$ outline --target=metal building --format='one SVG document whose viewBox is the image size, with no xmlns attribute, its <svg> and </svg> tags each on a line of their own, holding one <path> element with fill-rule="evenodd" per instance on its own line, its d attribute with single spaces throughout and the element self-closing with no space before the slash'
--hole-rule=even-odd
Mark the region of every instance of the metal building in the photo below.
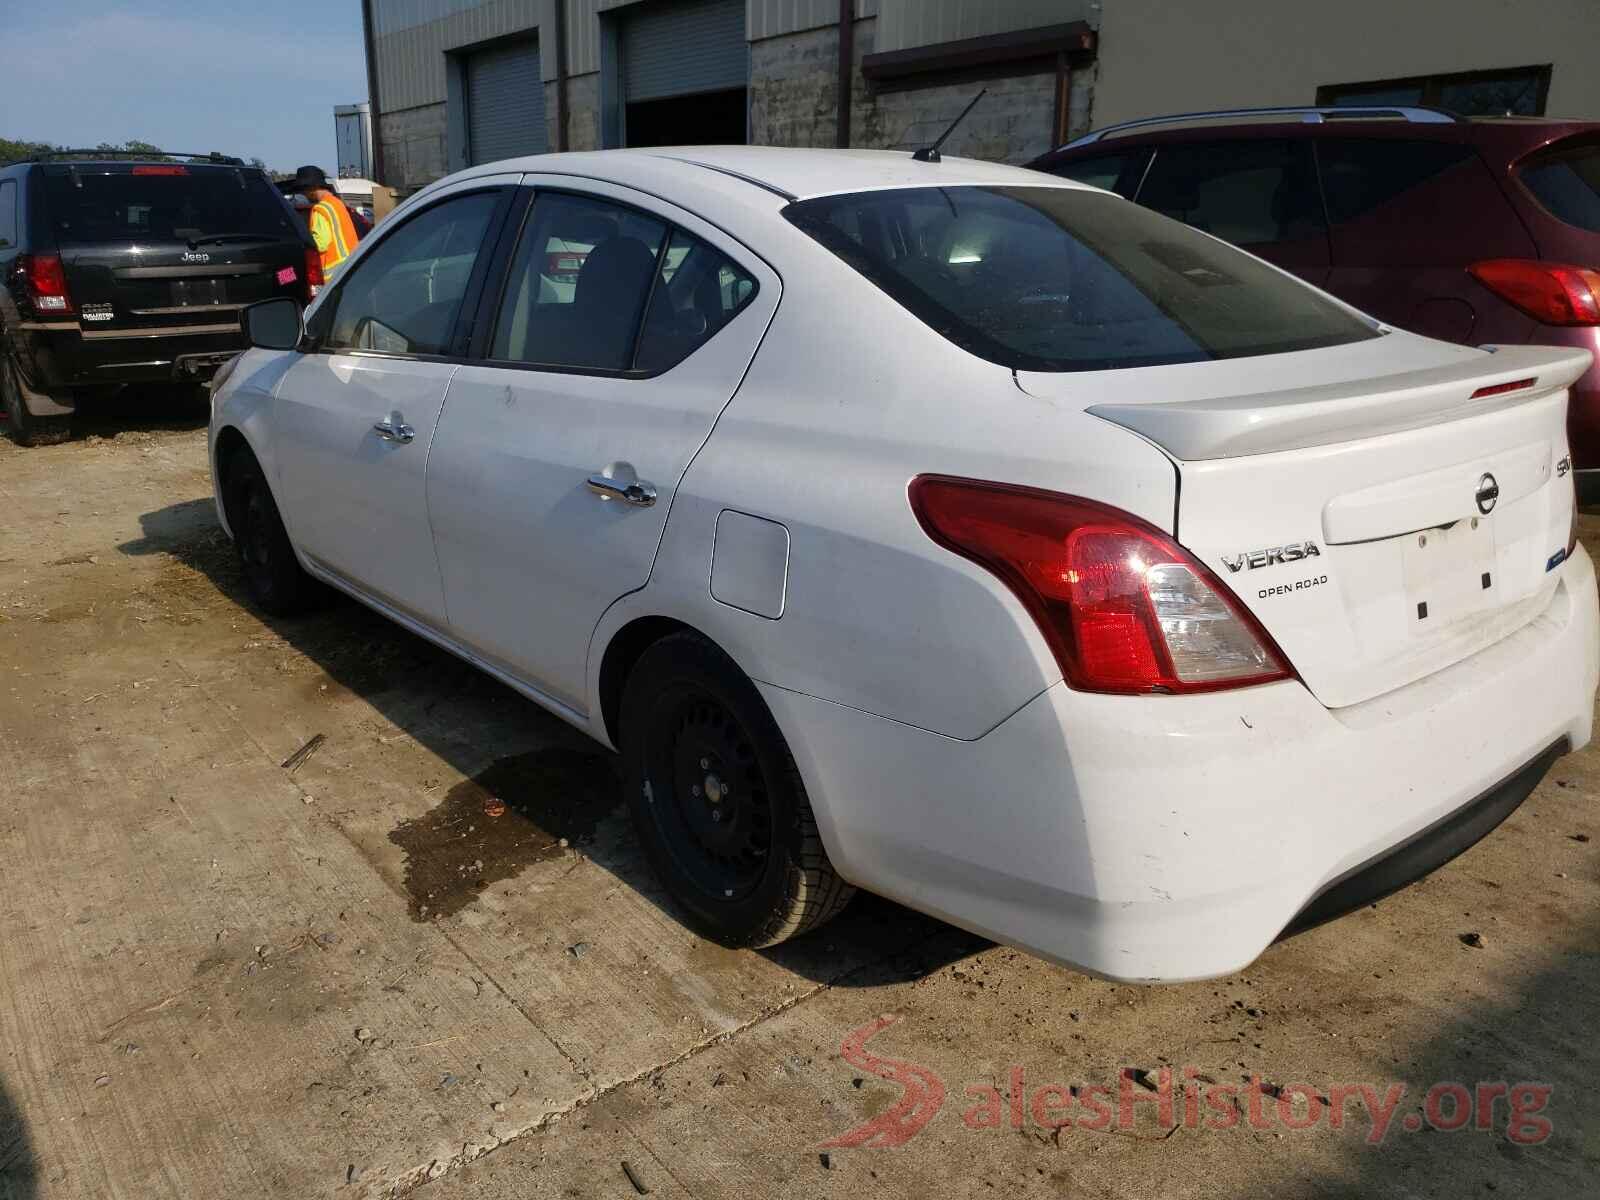
<svg viewBox="0 0 1600 1200">
<path fill-rule="evenodd" d="M 1021 162 L 1087 125 L 1096 35 L 1088 22 L 1098 0 L 363 0 L 378 177 L 404 193 L 466 164 L 547 150 L 690 143 L 889 146 L 918 144 L 935 135 L 983 85 L 991 92 L 949 146 L 952 151 Z"/>
</svg>

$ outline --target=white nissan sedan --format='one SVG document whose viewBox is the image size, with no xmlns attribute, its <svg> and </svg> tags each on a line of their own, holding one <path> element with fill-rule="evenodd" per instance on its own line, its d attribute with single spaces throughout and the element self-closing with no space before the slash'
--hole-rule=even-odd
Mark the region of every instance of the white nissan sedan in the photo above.
<svg viewBox="0 0 1600 1200">
<path fill-rule="evenodd" d="M 1576 540 L 1566 390 L 1590 360 L 1581 349 L 1462 348 L 1391 329 L 1227 244 L 1101 191 L 1002 165 L 900 154 L 716 147 L 548 155 L 473 168 L 428 187 L 387 218 L 303 317 L 287 300 L 257 304 L 242 318 L 253 345 L 216 386 L 210 434 L 217 505 L 261 608 L 290 615 L 329 583 L 478 666 L 624 756 L 629 805 L 644 849 L 690 924 L 729 945 L 762 946 L 817 927 L 863 888 L 1059 962 L 1123 981 L 1187 980 L 1237 971 L 1280 937 L 1392 892 L 1482 839 L 1526 797 L 1556 757 L 1589 742 L 1600 655 L 1594 568 Z"/>
</svg>

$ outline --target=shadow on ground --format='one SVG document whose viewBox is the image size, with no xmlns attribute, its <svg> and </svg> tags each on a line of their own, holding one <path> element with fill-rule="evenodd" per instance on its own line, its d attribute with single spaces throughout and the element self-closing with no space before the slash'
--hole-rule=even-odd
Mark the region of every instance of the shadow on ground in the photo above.
<svg viewBox="0 0 1600 1200">
<path fill-rule="evenodd" d="M 192 431 L 205 425 L 209 418 L 209 398 L 204 388 L 194 385 L 143 385 L 83 396 L 79 401 L 71 423 L 73 441 L 94 437 L 112 439 L 126 434 Z"/>
<path fill-rule="evenodd" d="M 2 1082 L 0 1082 L 0 1200 L 31 1200 L 38 1195 L 38 1172 L 26 1124 L 21 1114 L 14 1106 Z"/>
<path fill-rule="evenodd" d="M 1349 1150 L 1343 1168 L 1316 1182 L 1310 1194 L 1333 1197 L 1505 1195 L 1551 1197 L 1592 1195 L 1600 1172 L 1600 1109 L 1594 1102 L 1595 1048 L 1591 1016 L 1600 1009 L 1600 936 L 1590 929 L 1580 945 L 1565 951 L 1522 985 L 1511 1002 L 1477 1006 L 1460 1005 L 1424 1042 L 1381 1044 L 1394 1054 L 1372 1059 L 1371 1081 L 1405 1081 L 1406 1091 L 1382 1144 L 1374 1147 L 1347 1131 Z M 1490 1100 L 1487 1128 L 1477 1126 L 1483 1110 L 1468 1114 L 1442 1093 L 1434 1105 L 1427 1102 L 1430 1087 L 1454 1091 L 1457 1084 L 1473 1097 L 1486 1085 L 1493 1091 L 1502 1083 L 1504 1093 Z M 1430 1109 L 1439 1119 L 1439 1129 L 1427 1118 Z"/>
<path fill-rule="evenodd" d="M 412 916 L 423 921 L 460 912 L 489 885 L 563 852 L 563 839 L 677 920 L 683 916 L 661 888 L 639 849 L 626 816 L 616 757 L 496 680 L 351 600 L 331 595 L 326 610 L 288 621 L 263 615 L 249 603 L 232 545 L 217 524 L 211 499 L 189 500 L 140 516 L 143 536 L 118 548 L 130 556 L 167 554 L 204 576 L 225 598 L 250 610 L 274 633 L 321 668 L 338 685 L 358 695 L 400 729 L 465 777 L 433 811 L 397 826 L 389 838 L 407 853 L 406 884 Z M 923 977 L 990 944 L 881 898 L 861 893 L 847 911 L 817 934 L 760 953 L 811 981 L 850 986 L 853 977 L 841 964 L 862 959 L 842 951 L 854 947 L 911 979 Z M 503 801 L 507 812 L 497 819 L 483 820 L 486 803 Z M 904 953 L 927 942 L 939 949 L 914 955 Z M 886 982 L 881 969 L 873 973 L 872 986 Z"/>
</svg>

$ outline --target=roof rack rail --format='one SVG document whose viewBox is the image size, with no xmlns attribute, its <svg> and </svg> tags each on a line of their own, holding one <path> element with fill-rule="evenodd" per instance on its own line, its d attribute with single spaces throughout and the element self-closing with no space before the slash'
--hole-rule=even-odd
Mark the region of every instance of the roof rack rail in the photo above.
<svg viewBox="0 0 1600 1200">
<path fill-rule="evenodd" d="M 64 148 L 29 155 L 19 161 L 42 162 L 51 160 L 89 157 L 112 161 L 136 161 L 158 158 L 198 160 L 225 166 L 243 166 L 248 165 L 244 159 L 214 152 L 202 153 L 174 152 L 153 148 L 146 150 L 131 151 L 121 148 L 109 149 L 87 148 Z"/>
<path fill-rule="evenodd" d="M 1389 117 L 1420 124 L 1464 123 L 1467 118 L 1445 110 L 1420 106 L 1289 106 L 1209 111 L 1145 118 L 1124 122 L 1093 131 L 1065 144 L 1062 149 L 1072 148 L 1097 142 L 1109 136 L 1138 128 L 1193 122 L 1213 122 L 1245 117 L 1277 116 L 1296 117 L 1305 123 L 1322 123 L 1330 119 Z"/>
</svg>

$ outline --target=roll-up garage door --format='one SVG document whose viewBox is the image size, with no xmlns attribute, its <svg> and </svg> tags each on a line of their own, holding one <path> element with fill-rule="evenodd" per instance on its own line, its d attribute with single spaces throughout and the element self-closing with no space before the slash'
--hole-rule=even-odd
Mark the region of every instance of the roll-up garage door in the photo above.
<svg viewBox="0 0 1600 1200">
<path fill-rule="evenodd" d="M 470 162 L 476 164 L 523 155 L 544 153 L 547 149 L 544 92 L 537 41 L 526 41 L 471 54 L 466 63 L 468 145 Z"/>
<path fill-rule="evenodd" d="M 748 50 L 745 34 L 745 0 L 656 0 L 626 14 L 620 29 L 624 96 L 627 103 L 746 87 L 748 83 Z"/>
</svg>

